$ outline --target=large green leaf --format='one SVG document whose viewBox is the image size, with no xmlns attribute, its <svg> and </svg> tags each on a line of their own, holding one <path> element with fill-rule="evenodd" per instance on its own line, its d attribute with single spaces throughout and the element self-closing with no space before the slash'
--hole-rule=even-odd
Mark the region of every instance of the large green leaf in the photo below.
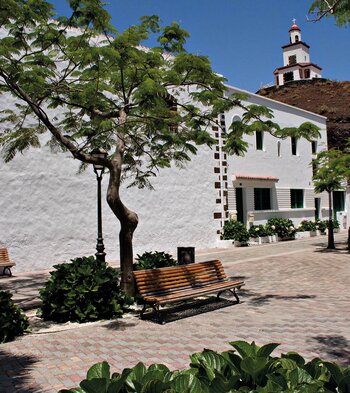
<svg viewBox="0 0 350 393">
<path fill-rule="evenodd" d="M 309 373 L 308 373 L 303 369 L 302 369 L 298 367 L 289 372 L 288 374 L 290 383 L 292 387 L 297 387 L 302 384 L 309 383 L 312 381 L 312 378 Z"/>
<path fill-rule="evenodd" d="M 234 341 L 229 343 L 237 350 L 237 352 L 240 354 L 242 358 L 249 357 L 255 357 L 259 348 L 260 347 L 256 346 L 255 341 L 250 344 L 248 342 L 242 341 Z"/>
<path fill-rule="evenodd" d="M 341 368 L 337 364 L 328 362 L 324 362 L 324 364 L 331 374 L 332 377 L 338 386 L 343 377 L 343 373 Z"/>
<path fill-rule="evenodd" d="M 350 393 L 350 376 L 345 376 L 345 377 L 341 379 L 338 385 L 338 387 L 339 393 Z"/>
<path fill-rule="evenodd" d="M 242 370 L 246 372 L 247 374 L 252 376 L 255 379 L 261 372 L 265 368 L 268 363 L 268 359 L 261 357 L 253 358 L 249 357 L 245 357 L 247 358 L 242 359 L 241 366 Z"/>
<path fill-rule="evenodd" d="M 257 356 L 262 357 L 269 357 L 271 354 L 279 345 L 278 343 L 269 343 L 259 348 L 257 352 Z"/>
<path fill-rule="evenodd" d="M 80 387 L 87 393 L 107 393 L 108 381 L 106 378 L 95 378 L 97 379 L 84 380 L 80 383 Z"/>
<path fill-rule="evenodd" d="M 305 360 L 301 355 L 296 352 L 289 352 L 285 354 L 282 354 L 281 357 L 284 358 L 291 359 L 300 367 L 301 367 L 305 364 Z"/>
<path fill-rule="evenodd" d="M 157 380 L 150 380 L 145 383 L 142 388 L 141 393 L 162 393 L 166 389 L 167 385 L 162 382 L 163 381 Z"/>
<path fill-rule="evenodd" d="M 204 393 L 208 391 L 208 388 L 204 387 L 200 382 L 196 376 L 188 374 L 179 374 L 175 379 L 170 382 L 170 388 L 172 388 L 178 392 L 181 393 Z"/>
</svg>

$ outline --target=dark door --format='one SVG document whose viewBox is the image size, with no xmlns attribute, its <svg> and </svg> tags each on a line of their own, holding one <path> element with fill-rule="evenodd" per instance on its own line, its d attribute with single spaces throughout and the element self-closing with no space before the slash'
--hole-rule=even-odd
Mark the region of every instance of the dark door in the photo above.
<svg viewBox="0 0 350 393">
<path fill-rule="evenodd" d="M 345 203 L 345 193 L 342 191 L 334 191 L 333 194 L 333 210 L 334 218 L 335 220 L 337 216 L 337 212 L 342 211 L 344 211 Z"/>
<path fill-rule="evenodd" d="M 315 218 L 316 220 L 320 218 L 320 206 L 321 198 L 315 198 Z"/>
<path fill-rule="evenodd" d="M 241 188 L 236 188 L 236 202 L 237 216 L 237 220 L 243 223 L 244 223 L 243 204 L 243 189 Z"/>
</svg>

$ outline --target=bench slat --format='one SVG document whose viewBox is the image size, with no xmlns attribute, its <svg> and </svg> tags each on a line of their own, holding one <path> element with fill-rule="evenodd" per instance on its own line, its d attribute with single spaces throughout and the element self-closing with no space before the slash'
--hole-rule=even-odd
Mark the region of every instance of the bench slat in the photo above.
<svg viewBox="0 0 350 393">
<path fill-rule="evenodd" d="M 200 288 L 178 291 L 171 294 L 154 295 L 144 296 L 144 299 L 149 302 L 155 302 L 159 304 L 163 304 L 178 301 L 182 299 L 186 299 L 191 298 L 213 292 L 233 288 L 239 288 L 245 285 L 245 283 L 241 281 L 234 281 L 213 285 L 200 287 Z"/>
</svg>

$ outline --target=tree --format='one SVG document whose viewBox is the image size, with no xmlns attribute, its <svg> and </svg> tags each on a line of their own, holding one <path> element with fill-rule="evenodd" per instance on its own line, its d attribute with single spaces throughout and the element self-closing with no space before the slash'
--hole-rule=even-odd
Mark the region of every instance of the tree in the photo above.
<svg viewBox="0 0 350 393">
<path fill-rule="evenodd" d="M 325 17 L 334 17 L 336 22 L 340 26 L 350 24 L 350 4 L 349 0 L 317 0 L 312 3 L 310 7 L 309 12 L 312 21 L 318 21 Z"/>
<path fill-rule="evenodd" d="M 329 150 L 318 153 L 317 157 L 313 162 L 316 166 L 317 170 L 313 177 L 315 190 L 316 193 L 327 192 L 329 201 L 329 215 L 328 238 L 328 242 L 327 249 L 335 249 L 333 225 L 333 213 L 332 206 L 333 208 L 332 194 L 333 192 L 342 188 L 342 184 L 348 179 L 350 179 L 349 165 L 350 161 L 350 155 L 348 150 L 343 151 L 335 150 Z"/>
<path fill-rule="evenodd" d="M 176 23 L 162 27 L 157 16 L 142 17 L 139 25 L 131 27 L 120 33 L 110 25 L 110 18 L 101 0 L 69 0 L 72 11 L 70 18 L 62 17 L 55 20 L 52 7 L 46 0 L 9 0 L 0 6 L 0 25 L 8 34 L 0 40 L 0 93 L 9 94 L 16 99 L 15 107 L 11 104 L 1 112 L 0 118 L 3 125 L 0 136 L 0 144 L 5 161 L 9 161 L 18 153 L 40 145 L 40 135 L 48 130 L 51 134 L 50 146 L 68 151 L 85 166 L 89 164 L 101 164 L 109 170 L 107 202 L 120 223 L 119 241 L 122 276 L 121 285 L 129 294 L 133 293 L 132 267 L 133 263 L 132 238 L 138 223 L 137 214 L 126 207 L 119 194 L 122 181 L 128 181 L 128 186 L 152 187 L 150 179 L 162 168 L 175 164 L 181 166 L 197 152 L 197 145 L 213 145 L 215 141 L 208 130 L 216 123 L 219 127 L 218 115 L 236 105 L 243 107 L 240 96 L 225 97 L 224 79 L 213 71 L 207 57 L 189 54 L 184 47 L 188 34 Z M 267 108 L 252 106 L 246 109 L 245 122 L 239 130 L 233 129 L 229 132 L 227 150 L 233 153 L 242 153 L 247 147 L 242 141 L 243 134 L 260 127 L 279 137 L 284 133 L 272 120 L 272 113 Z M 318 135 L 318 128 L 306 122 L 300 129 L 286 130 L 311 139 Z M 95 148 L 105 149 L 110 154 L 105 159 L 93 157 L 90 153 Z M 151 37 L 156 36 L 159 45 L 150 49 L 141 45 Z"/>
</svg>

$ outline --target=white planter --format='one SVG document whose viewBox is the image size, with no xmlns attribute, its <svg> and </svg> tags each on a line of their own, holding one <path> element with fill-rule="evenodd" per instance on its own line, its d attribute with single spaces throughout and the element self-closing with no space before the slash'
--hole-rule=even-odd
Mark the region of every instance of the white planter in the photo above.
<svg viewBox="0 0 350 393">
<path fill-rule="evenodd" d="M 277 242 L 277 235 L 270 235 L 269 237 L 269 241 L 270 243 Z"/>
<path fill-rule="evenodd" d="M 310 231 L 310 237 L 314 237 L 317 236 L 317 231 Z"/>
<path fill-rule="evenodd" d="M 262 244 L 267 243 L 269 243 L 269 236 L 264 236 L 266 237 L 260 237 L 260 240 Z"/>
<path fill-rule="evenodd" d="M 295 237 L 296 239 L 309 238 L 311 235 L 310 231 L 299 231 L 301 232 L 296 232 Z"/>
<path fill-rule="evenodd" d="M 249 243 L 255 245 L 259 245 L 261 244 L 261 240 L 260 237 L 253 237 L 255 238 L 250 238 L 249 241 Z"/>
<path fill-rule="evenodd" d="M 333 231 L 335 233 L 339 233 L 340 232 L 340 228 L 334 228 Z"/>
<path fill-rule="evenodd" d="M 218 248 L 229 248 L 234 246 L 234 241 L 231 239 L 227 240 L 217 240 L 216 244 Z"/>
</svg>

